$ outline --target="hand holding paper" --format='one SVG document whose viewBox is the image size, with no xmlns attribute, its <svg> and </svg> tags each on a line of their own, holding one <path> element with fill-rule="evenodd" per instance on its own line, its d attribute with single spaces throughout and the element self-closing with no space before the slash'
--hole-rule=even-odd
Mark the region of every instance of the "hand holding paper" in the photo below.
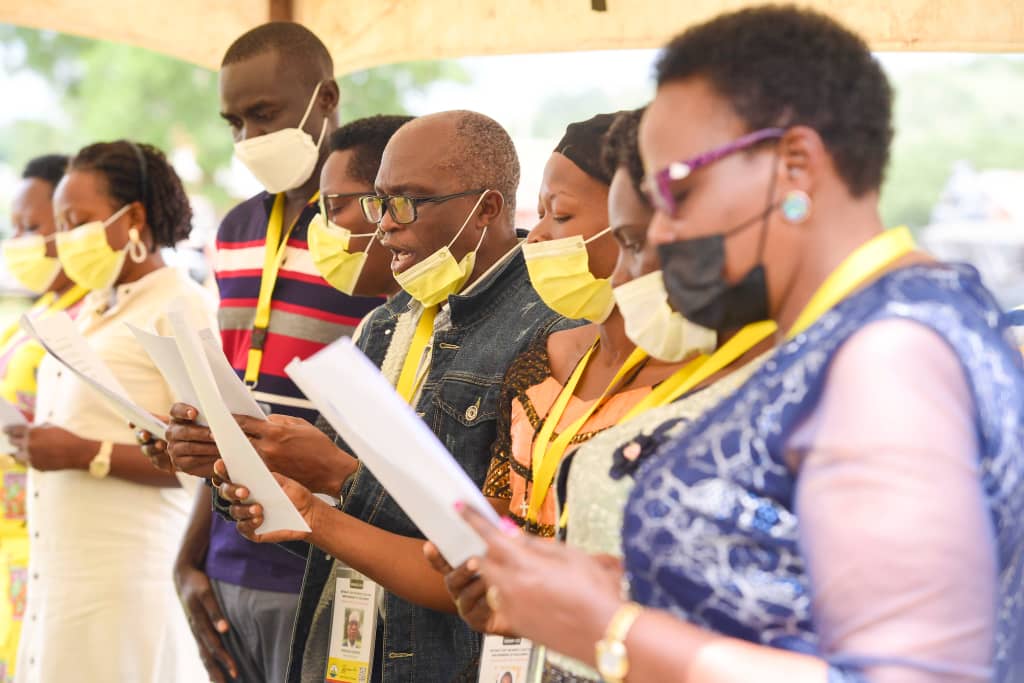
<svg viewBox="0 0 1024 683">
<path fill-rule="evenodd" d="M 249 488 L 253 498 L 265 508 L 265 521 L 258 531 L 265 533 L 280 530 L 296 530 L 308 532 L 309 527 L 273 477 L 236 422 L 220 394 L 198 334 L 188 323 L 183 311 L 171 310 L 168 315 L 181 359 L 197 398 L 197 407 L 206 418 L 233 481 Z"/>
<path fill-rule="evenodd" d="M 498 523 L 497 516 L 478 488 L 430 430 L 350 339 L 344 338 L 330 345 L 305 361 L 293 360 L 285 370 L 350 446 L 427 538 L 434 542 L 453 566 L 485 551 L 484 543 L 455 510 L 457 500 L 470 505 L 488 520 Z"/>
</svg>

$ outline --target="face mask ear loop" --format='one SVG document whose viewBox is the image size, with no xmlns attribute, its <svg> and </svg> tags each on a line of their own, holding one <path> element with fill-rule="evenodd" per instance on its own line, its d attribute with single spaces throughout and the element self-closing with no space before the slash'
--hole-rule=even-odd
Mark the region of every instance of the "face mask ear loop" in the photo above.
<svg viewBox="0 0 1024 683">
<path fill-rule="evenodd" d="M 319 81 L 316 86 L 313 94 L 308 104 L 304 114 L 298 126 L 299 130 L 303 128 L 312 110 L 322 84 Z M 326 119 L 325 122 L 323 130 L 326 130 Z M 323 137 L 323 131 L 321 134 L 321 142 Z"/>
<path fill-rule="evenodd" d="M 489 192 L 489 190 L 483 193 L 479 198 L 457 233 L 452 239 L 447 246 L 450 249 L 462 234 L 468 224 L 475 214 L 482 202 Z M 483 240 L 483 234 L 475 250 L 478 249 Z M 483 232 L 486 233 L 486 226 Z"/>
<path fill-rule="evenodd" d="M 761 234 L 759 240 L 757 263 L 762 264 L 763 262 L 764 250 L 767 239 L 767 234 L 770 224 L 770 218 L 776 207 L 776 202 L 774 201 L 777 173 L 777 167 L 780 156 L 777 148 L 773 155 L 772 172 L 769 183 L 767 200 L 766 202 L 768 207 L 763 217 Z"/>
<path fill-rule="evenodd" d="M 585 240 L 584 239 L 584 244 L 586 245 L 611 232 L 613 228 L 610 226 L 596 234 Z"/>
</svg>

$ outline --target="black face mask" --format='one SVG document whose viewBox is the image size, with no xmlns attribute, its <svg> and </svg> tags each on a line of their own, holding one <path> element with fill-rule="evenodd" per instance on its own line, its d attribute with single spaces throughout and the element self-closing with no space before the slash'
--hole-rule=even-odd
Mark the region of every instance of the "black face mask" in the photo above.
<svg viewBox="0 0 1024 683">
<path fill-rule="evenodd" d="M 738 329 L 748 324 L 769 318 L 767 285 L 763 265 L 759 263 L 734 285 L 726 282 L 723 275 L 725 263 L 725 235 L 719 234 L 706 237 L 680 241 L 658 246 L 658 252 L 662 267 L 663 278 L 669 301 L 673 308 L 692 323 L 714 330 L 719 333 Z"/>
<path fill-rule="evenodd" d="M 689 321 L 722 334 L 769 318 L 768 290 L 763 260 L 763 254 L 769 219 L 776 206 L 774 201 L 775 176 L 773 172 L 768 189 L 767 207 L 763 213 L 723 233 L 665 244 L 657 247 L 669 301 L 673 308 Z M 761 232 L 758 251 L 758 262 L 738 283 L 730 284 L 725 280 L 726 238 L 742 231 L 761 220 Z"/>
</svg>

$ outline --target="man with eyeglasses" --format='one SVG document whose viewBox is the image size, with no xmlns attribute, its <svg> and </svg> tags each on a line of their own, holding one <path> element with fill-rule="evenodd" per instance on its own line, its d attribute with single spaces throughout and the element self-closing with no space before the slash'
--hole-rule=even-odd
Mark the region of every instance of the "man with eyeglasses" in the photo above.
<svg viewBox="0 0 1024 683">
<path fill-rule="evenodd" d="M 392 252 L 391 268 L 403 290 L 368 317 L 356 342 L 431 428 L 478 485 L 483 485 L 502 410 L 499 400 L 506 368 L 535 340 L 564 322 L 543 304 L 531 286 L 518 244 L 526 236 L 513 229 L 514 203 L 519 177 L 519 162 L 509 135 L 496 121 L 475 112 L 455 111 L 418 118 L 402 127 L 386 145 L 374 193 L 360 200 L 366 219 L 379 224 L 381 244 Z M 384 587 L 371 681 L 449 681 L 474 670 L 481 639 L 462 622 L 440 576 L 433 572 L 422 553 L 422 535 L 369 471 L 352 458 L 338 511 L 317 500 L 332 541 L 311 551 L 295 626 L 288 683 L 323 682 L 328 658 L 337 561 L 352 567 Z M 250 505 L 241 505 L 231 483 L 221 491 L 236 502 L 229 510 L 246 534 L 259 525 Z M 260 540 L 279 540 L 272 534 Z"/>
</svg>

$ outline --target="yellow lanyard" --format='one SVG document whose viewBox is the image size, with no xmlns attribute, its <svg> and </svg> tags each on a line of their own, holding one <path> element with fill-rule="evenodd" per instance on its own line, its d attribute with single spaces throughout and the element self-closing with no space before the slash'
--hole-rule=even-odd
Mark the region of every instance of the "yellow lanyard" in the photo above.
<svg viewBox="0 0 1024 683">
<path fill-rule="evenodd" d="M 647 354 L 639 348 L 634 349 L 599 397 L 572 423 L 552 441 L 552 437 L 597 346 L 596 340 L 577 365 L 553 404 L 533 442 L 531 466 L 532 472 L 532 483 L 526 516 L 529 521 L 536 522 L 542 505 L 553 481 L 558 465 L 573 439 L 582 429 L 586 423 L 612 392 L 618 389 L 620 383 L 636 366 L 647 358 Z"/>
<path fill-rule="evenodd" d="M 882 233 L 852 252 L 825 280 L 805 307 L 788 333 L 786 338 L 792 338 L 807 329 L 823 315 L 847 296 L 871 276 L 898 259 L 915 250 L 916 246 L 912 235 L 907 227 L 899 227 Z"/>
<path fill-rule="evenodd" d="M 44 315 L 65 310 L 78 302 L 87 294 L 89 290 L 74 284 L 58 298 L 54 292 L 47 292 L 30 308 L 30 315 L 42 311 Z M 0 356 L 21 340 L 20 329 L 20 322 L 16 321 L 0 336 Z"/>
<path fill-rule="evenodd" d="M 408 404 L 412 404 L 418 385 L 417 379 L 425 350 L 433 335 L 434 323 L 439 307 L 435 305 L 424 309 L 419 319 L 410 348 L 405 358 L 396 388 L 397 392 Z"/>
<path fill-rule="evenodd" d="M 286 251 L 288 241 L 302 212 L 285 232 L 283 228 L 285 199 L 284 193 L 278 193 L 275 197 L 267 228 L 264 263 L 244 378 L 245 383 L 252 388 L 257 384 L 270 320 L 273 294 Z M 320 198 L 317 191 L 306 205 L 314 203 Z"/>
<path fill-rule="evenodd" d="M 673 375 L 661 383 L 647 396 L 630 410 L 621 422 L 625 422 L 648 410 L 668 404 L 688 393 L 712 376 L 730 365 L 758 344 L 776 332 L 778 326 L 772 321 L 761 321 L 746 326 L 709 356 L 703 355 L 689 362 Z"/>
</svg>

